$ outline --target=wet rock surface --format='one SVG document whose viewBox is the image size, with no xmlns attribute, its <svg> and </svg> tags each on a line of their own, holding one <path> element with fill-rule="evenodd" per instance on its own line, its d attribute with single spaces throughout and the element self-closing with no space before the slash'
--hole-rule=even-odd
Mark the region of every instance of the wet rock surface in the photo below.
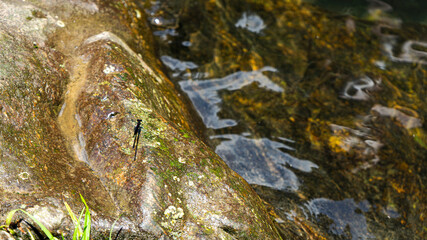
<svg viewBox="0 0 427 240">
<path fill-rule="evenodd" d="M 77 213 L 82 206 L 79 195 L 83 195 L 92 211 L 94 239 L 106 237 L 114 220 L 118 218 L 114 232 L 121 230 L 120 239 L 279 239 L 280 237 L 264 204 L 247 183 L 227 166 L 216 154 L 193 134 L 195 123 L 170 82 L 159 70 L 158 63 L 150 48 L 150 35 L 139 10 L 132 1 L 57 1 L 0 1 L 0 116 L 0 215 L 3 220 L 9 210 L 20 208 L 28 210 L 56 234 L 63 233 L 68 234 L 74 229 L 62 202 L 67 201 Z M 137 118 L 142 120 L 140 145 L 135 161 L 132 147 L 133 139 L 132 135 Z"/>
</svg>

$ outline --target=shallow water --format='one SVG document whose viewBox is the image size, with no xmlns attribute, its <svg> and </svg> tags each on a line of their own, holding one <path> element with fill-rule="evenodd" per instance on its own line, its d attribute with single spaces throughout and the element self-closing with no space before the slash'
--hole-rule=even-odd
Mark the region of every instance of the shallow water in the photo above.
<svg viewBox="0 0 427 240">
<path fill-rule="evenodd" d="M 228 165 L 248 181 L 262 197 L 274 207 L 279 221 L 312 222 L 315 229 L 332 239 L 422 239 L 426 234 L 425 214 L 426 210 L 425 192 L 427 144 L 425 120 L 427 116 L 427 30 L 424 15 L 410 12 L 395 1 L 356 1 L 347 5 L 333 1 L 311 1 L 315 6 L 295 0 L 279 1 L 176 1 L 142 1 L 157 41 L 159 57 L 172 80 L 188 97 L 206 127 L 210 144 Z M 426 4 L 418 0 L 420 9 Z"/>
<path fill-rule="evenodd" d="M 413 22 L 427 24 L 427 16 L 425 12 L 427 8 L 427 1 L 419 0 L 406 1 L 394 0 L 353 0 L 349 1 L 333 0 L 305 0 L 308 2 L 334 12 L 356 16 L 362 18 L 374 18 L 385 12 L 394 18 L 407 22 Z"/>
</svg>

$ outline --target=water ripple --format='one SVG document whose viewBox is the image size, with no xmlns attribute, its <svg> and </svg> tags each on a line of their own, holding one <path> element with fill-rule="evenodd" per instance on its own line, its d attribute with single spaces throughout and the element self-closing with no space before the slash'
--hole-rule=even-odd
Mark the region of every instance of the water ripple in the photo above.
<svg viewBox="0 0 427 240">
<path fill-rule="evenodd" d="M 310 201 L 305 205 L 312 215 L 317 217 L 321 214 L 325 215 L 334 222 L 329 226 L 329 230 L 334 234 L 342 236 L 344 235 L 345 239 L 359 240 L 366 239 L 376 239 L 368 231 L 366 219 L 363 213 L 369 211 L 370 205 L 367 200 L 357 203 L 352 199 L 345 199 L 341 201 L 335 201 L 324 198 L 318 198 Z M 346 228 L 349 228 L 351 236 L 347 236 Z"/>
<path fill-rule="evenodd" d="M 293 148 L 282 143 L 273 141 L 266 138 L 256 139 L 247 138 L 240 135 L 231 134 L 211 136 L 215 138 L 225 139 L 216 148 L 216 153 L 223 158 L 229 166 L 243 177 L 247 181 L 251 184 L 256 184 L 282 190 L 297 190 L 300 184 L 297 177 L 288 167 L 305 172 L 311 172 L 312 168 L 318 168 L 317 165 L 307 160 L 300 160 L 282 151 L 283 150 L 294 150 Z"/>
<path fill-rule="evenodd" d="M 237 27 L 243 28 L 255 33 L 259 33 L 267 26 L 263 23 L 265 22 L 259 16 L 255 14 L 250 14 L 248 15 L 245 13 L 244 12 L 242 16 L 235 25 Z"/>
<path fill-rule="evenodd" d="M 212 79 L 208 80 L 194 80 L 180 81 L 179 83 L 181 87 L 187 94 L 191 100 L 206 126 L 209 128 L 218 129 L 237 125 L 237 121 L 230 119 L 219 119 L 217 114 L 220 110 L 221 97 L 219 95 L 219 90 L 227 90 L 231 91 L 239 89 L 254 82 L 258 82 L 259 86 L 275 92 L 283 92 L 283 88 L 271 81 L 268 77 L 263 74 L 263 72 L 276 72 L 277 70 L 271 67 L 265 67 L 256 71 L 240 71 L 229 75 L 223 78 Z"/>
</svg>

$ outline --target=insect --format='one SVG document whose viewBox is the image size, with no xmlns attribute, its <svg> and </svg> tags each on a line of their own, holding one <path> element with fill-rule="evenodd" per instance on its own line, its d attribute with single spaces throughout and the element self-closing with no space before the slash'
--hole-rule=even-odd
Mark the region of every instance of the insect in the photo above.
<svg viewBox="0 0 427 240">
<path fill-rule="evenodd" d="M 135 148 L 135 151 L 134 160 L 136 160 L 136 158 L 138 146 L 140 135 L 142 128 L 141 124 L 142 120 L 141 119 L 137 119 L 137 124 L 134 128 L 134 139 L 133 148 Z"/>
</svg>

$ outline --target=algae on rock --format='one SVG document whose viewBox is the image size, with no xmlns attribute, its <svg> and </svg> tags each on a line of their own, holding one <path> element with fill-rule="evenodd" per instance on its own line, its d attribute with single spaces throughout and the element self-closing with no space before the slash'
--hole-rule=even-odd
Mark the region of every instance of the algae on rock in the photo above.
<svg viewBox="0 0 427 240">
<path fill-rule="evenodd" d="M 154 239 L 164 238 L 183 239 L 225 238 L 281 239 L 263 203 L 247 183 L 233 171 L 195 135 L 191 115 L 167 78 L 163 75 L 150 47 L 150 33 L 141 16 L 141 12 L 132 1 L 61 1 L 7 1 L 1 2 L 0 22 L 5 23 L 0 26 L 0 88 L 2 93 L 0 99 L 0 165 L 1 183 L 0 190 L 1 220 L 11 210 L 21 207 L 33 209 L 37 217 L 41 210 L 60 217 L 49 223 L 55 233 L 72 229 L 71 221 L 57 211 L 65 213 L 63 199 L 76 209 L 79 205 L 79 193 L 83 195 L 92 211 L 94 239 L 105 237 L 115 217 L 121 216 L 116 226 L 122 227 L 123 238 Z M 135 119 L 142 119 L 141 149 L 136 160 L 129 156 Z"/>
</svg>

